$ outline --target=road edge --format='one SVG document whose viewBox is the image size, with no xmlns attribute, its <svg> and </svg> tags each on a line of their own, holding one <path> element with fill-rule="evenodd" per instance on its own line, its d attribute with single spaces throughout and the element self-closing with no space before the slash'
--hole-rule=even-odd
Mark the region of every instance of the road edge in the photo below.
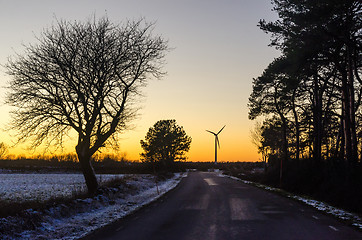
<svg viewBox="0 0 362 240">
<path fill-rule="evenodd" d="M 313 199 L 307 196 L 300 196 L 286 191 L 281 189 L 272 187 L 255 182 L 244 180 L 233 176 L 227 175 L 223 173 L 219 173 L 219 177 L 225 177 L 242 182 L 249 185 L 268 191 L 275 193 L 279 195 L 296 201 L 302 203 L 328 215 L 332 216 L 338 220 L 362 232 L 362 217 L 354 213 L 341 209 L 332 206 L 324 202 Z"/>
<path fill-rule="evenodd" d="M 86 240 L 97 239 L 92 236 L 96 235 L 101 232 L 106 230 L 106 229 L 118 224 L 118 222 L 130 217 L 136 213 L 140 211 L 154 203 L 158 201 L 160 201 L 164 198 L 170 193 L 174 191 L 175 191 L 182 181 L 182 180 L 188 176 L 188 172 L 181 172 L 177 183 L 171 188 L 164 192 L 162 192 L 156 197 L 152 199 L 148 202 L 143 203 L 145 204 L 140 205 L 121 217 L 107 224 L 100 227 L 89 232 L 84 235 L 80 236 L 77 240 Z"/>
</svg>

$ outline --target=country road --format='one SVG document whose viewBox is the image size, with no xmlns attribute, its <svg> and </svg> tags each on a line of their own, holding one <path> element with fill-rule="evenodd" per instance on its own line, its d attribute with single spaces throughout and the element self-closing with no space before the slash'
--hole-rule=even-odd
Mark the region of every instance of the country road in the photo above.
<svg viewBox="0 0 362 240">
<path fill-rule="evenodd" d="M 183 179 L 178 187 L 156 202 L 117 222 L 95 232 L 83 239 L 161 240 L 226 240 L 241 239 L 245 240 L 254 239 L 269 239 L 273 240 L 282 239 L 289 240 L 294 239 L 309 240 L 362 239 L 362 233 L 334 219 L 298 202 L 285 198 L 273 193 L 262 190 L 228 178 L 220 177 L 216 173 L 190 172 L 187 178 Z"/>
</svg>

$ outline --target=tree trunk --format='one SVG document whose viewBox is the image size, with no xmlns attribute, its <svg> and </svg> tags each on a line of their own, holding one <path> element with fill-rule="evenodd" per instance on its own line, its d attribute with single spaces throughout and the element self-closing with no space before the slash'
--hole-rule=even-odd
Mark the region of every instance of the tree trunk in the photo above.
<svg viewBox="0 0 362 240">
<path fill-rule="evenodd" d="M 349 113 L 348 111 L 350 121 L 351 147 L 351 157 L 350 162 L 353 167 L 357 164 L 358 158 L 357 139 L 356 130 L 355 109 L 355 101 L 354 84 L 353 63 L 352 59 L 353 57 L 351 52 L 351 48 L 349 45 L 347 48 L 347 58 L 348 56 L 347 65 L 347 73 L 348 71 L 347 77 L 348 99 L 349 109 Z"/>
<path fill-rule="evenodd" d="M 347 45 L 346 60 L 346 65 L 340 66 L 339 69 L 341 76 L 342 88 L 341 86 L 342 96 L 342 120 L 344 143 L 344 160 L 352 166 L 356 164 L 358 160 L 356 128 L 355 115 L 354 91 L 353 56 L 351 52 L 351 47 Z"/>
<path fill-rule="evenodd" d="M 278 99 L 276 93 L 277 95 L 278 90 L 276 89 L 275 88 L 274 98 L 274 102 L 276 110 L 282 122 L 282 126 L 283 144 L 282 148 L 284 160 L 286 164 L 288 160 L 288 147 L 287 130 L 288 126 L 287 125 L 287 120 L 278 104 Z"/>
<path fill-rule="evenodd" d="M 283 143 L 283 156 L 280 161 L 280 181 L 279 186 L 281 189 L 283 182 L 283 171 L 285 171 L 285 169 L 288 163 L 288 148 L 287 129 L 287 121 L 285 117 L 281 114 L 280 115 L 280 116 L 282 120 L 282 125 Z"/>
<path fill-rule="evenodd" d="M 95 172 L 91 164 L 91 155 L 88 153 L 90 149 L 86 149 L 82 144 L 78 144 L 76 148 L 76 150 L 81 167 L 85 180 L 89 195 L 93 195 L 95 193 L 98 188 L 98 182 L 96 177 Z"/>
<path fill-rule="evenodd" d="M 343 120 L 341 116 L 341 123 L 340 128 L 338 132 L 335 146 L 334 153 L 333 157 L 337 159 L 339 158 L 342 159 L 343 157 L 344 142 L 343 131 Z"/>
<path fill-rule="evenodd" d="M 322 96 L 318 81 L 318 76 L 314 75 L 313 80 L 314 84 L 313 93 L 314 97 L 313 106 L 313 154 L 314 162 L 318 165 L 321 161 L 322 156 L 321 152 L 322 142 Z"/>
<path fill-rule="evenodd" d="M 300 157 L 300 128 L 299 123 L 298 114 L 296 110 L 295 100 L 296 94 L 296 89 L 298 88 L 295 88 L 293 92 L 292 100 L 293 108 L 293 113 L 295 122 L 295 126 L 296 142 L 296 160 L 299 161 Z"/>
<path fill-rule="evenodd" d="M 348 81 L 346 76 L 342 76 L 342 109 L 343 123 L 344 143 L 344 157 L 347 162 L 351 162 L 353 156 L 352 149 L 352 143 L 351 124 L 351 117 L 350 112 L 351 114 L 349 96 Z"/>
<path fill-rule="evenodd" d="M 274 98 L 274 102 L 276 110 L 282 122 L 282 135 L 283 145 L 282 147 L 283 155 L 280 160 L 280 187 L 282 187 L 283 175 L 283 170 L 284 172 L 283 165 L 284 164 L 286 166 L 288 162 L 288 148 L 287 129 L 287 120 L 283 114 L 278 104 L 278 100 L 276 95 L 278 91 L 275 88 Z"/>
</svg>

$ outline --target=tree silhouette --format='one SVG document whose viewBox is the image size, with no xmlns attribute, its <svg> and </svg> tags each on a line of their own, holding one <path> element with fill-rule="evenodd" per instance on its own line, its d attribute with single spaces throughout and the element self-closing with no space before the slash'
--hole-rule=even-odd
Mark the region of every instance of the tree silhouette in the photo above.
<svg viewBox="0 0 362 240">
<path fill-rule="evenodd" d="M 191 142 L 192 141 L 191 137 L 187 136 L 182 126 L 178 126 L 175 120 L 161 120 L 156 122 L 153 127 L 149 128 L 147 133 L 145 139 L 140 141 L 141 145 L 145 152 L 140 154 L 144 162 L 158 162 L 162 163 L 166 167 L 170 166 L 174 161 L 179 160 L 186 160 L 185 153 L 189 151 Z"/>
<path fill-rule="evenodd" d="M 7 154 L 8 150 L 8 148 L 6 144 L 2 142 L 0 142 L 0 158 L 2 158 Z"/>
<path fill-rule="evenodd" d="M 297 191 L 324 198 L 325 200 L 336 199 L 335 202 L 361 211 L 361 193 L 355 189 L 361 189 L 362 129 L 362 83 L 361 79 L 362 67 L 361 49 L 362 43 L 361 33 L 362 25 L 361 17 L 362 9 L 362 2 L 357 0 L 302 0 L 271 0 L 280 19 L 272 22 L 260 20 L 259 27 L 267 33 L 271 34 L 271 45 L 281 50 L 281 56 L 273 60 L 259 77 L 254 79 L 252 92 L 249 99 L 249 119 L 262 117 L 263 121 L 257 132 L 260 135 L 256 138 L 259 150 L 264 154 L 268 162 L 268 168 L 265 176 L 266 182 L 278 185 L 278 172 L 283 173 L 283 182 L 282 187 L 288 190 Z M 280 172 L 279 164 L 284 166 Z"/>
<path fill-rule="evenodd" d="M 17 55 L 14 60 L 10 59 L 7 65 L 8 74 L 12 77 L 7 98 L 7 103 L 17 108 L 12 112 L 13 122 L 13 127 L 19 131 L 19 140 L 32 140 L 34 148 L 44 142 L 48 144 L 62 144 L 65 135 L 71 130 L 75 130 L 78 136 L 78 141 L 75 149 L 83 172 L 89 193 L 94 193 L 99 186 L 92 166 L 90 162 L 92 155 L 111 141 L 116 139 L 116 134 L 126 129 L 129 122 L 134 116 L 135 110 L 134 106 L 141 87 L 146 84 L 148 77 L 160 78 L 163 74 L 161 70 L 165 53 L 168 49 L 167 44 L 161 37 L 152 35 L 153 24 L 146 23 L 143 19 L 136 21 L 129 21 L 122 25 L 112 24 L 106 16 L 98 20 L 94 18 L 83 23 L 79 22 L 58 21 L 55 25 L 43 31 L 36 45 L 27 45 L 25 55 Z"/>
<path fill-rule="evenodd" d="M 317 79 L 322 75 L 326 79 L 335 80 L 324 73 L 327 68 L 327 74 L 333 74 L 338 76 L 338 83 L 333 83 L 329 82 L 327 86 L 335 85 L 339 88 L 341 104 L 341 126 L 343 134 L 343 150 L 344 158 L 353 165 L 357 163 L 358 157 L 358 145 L 357 136 L 356 109 L 359 109 L 360 100 L 355 101 L 356 84 L 362 84 L 360 76 L 360 70 L 361 32 L 362 22 L 360 17 L 362 12 L 362 5 L 361 1 L 355 0 L 347 0 L 343 1 L 333 0 L 323 0 L 319 1 L 309 0 L 302 1 L 296 0 L 273 0 L 274 9 L 279 15 L 280 19 L 274 22 L 267 22 L 262 19 L 259 23 L 260 28 L 266 32 L 272 34 L 272 40 L 271 45 L 281 49 L 284 55 L 293 55 L 299 58 L 298 62 L 304 64 L 314 79 L 314 104 L 313 108 L 315 148 L 320 149 L 321 145 L 322 132 L 323 126 L 321 113 L 322 105 L 322 99 L 325 89 L 327 80 L 321 82 Z M 315 151 L 316 158 L 320 158 L 320 151 Z"/>
</svg>

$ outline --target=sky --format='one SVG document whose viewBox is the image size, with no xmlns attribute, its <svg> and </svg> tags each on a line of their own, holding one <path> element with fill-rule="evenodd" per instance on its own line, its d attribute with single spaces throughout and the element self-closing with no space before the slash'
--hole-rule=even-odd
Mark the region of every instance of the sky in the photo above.
<svg viewBox="0 0 362 240">
<path fill-rule="evenodd" d="M 256 122 L 248 120 L 248 98 L 252 90 L 252 79 L 258 77 L 272 60 L 281 54 L 268 45 L 271 38 L 256 26 L 260 18 L 271 22 L 277 19 L 276 13 L 271 11 L 272 7 L 270 0 L 106 0 L 99 1 L 71 0 L 0 0 L 0 64 L 5 65 L 9 56 L 24 53 L 23 44 L 37 43 L 36 36 L 39 36 L 42 30 L 51 26 L 57 19 L 85 21 L 94 14 L 98 17 L 106 16 L 115 23 L 142 18 L 149 22 L 155 22 L 154 35 L 160 35 L 167 40 L 172 50 L 165 56 L 166 63 L 163 69 L 167 74 L 160 80 L 151 79 L 143 90 L 143 96 L 140 100 L 138 116 L 132 123 L 133 127 L 122 134 L 119 142 L 121 154 L 130 160 L 137 160 L 141 151 L 140 140 L 144 138 L 149 128 L 159 120 L 168 119 L 175 119 L 192 138 L 191 149 L 187 155 L 189 161 L 214 161 L 214 136 L 204 130 L 217 132 L 225 125 L 225 129 L 219 134 L 220 146 L 218 153 L 218 161 L 257 161 L 261 159 L 251 140 L 250 133 Z M 0 67 L 0 111 L 0 140 L 11 147 L 15 136 L 5 129 L 10 120 L 9 112 L 10 108 L 4 104 L 5 89 L 10 79 L 6 74 L 5 69 Z M 29 144 L 23 144 L 9 149 L 10 154 L 32 154 L 44 150 L 28 150 Z M 73 152 L 76 144 L 76 138 L 67 140 L 68 145 L 63 152 Z"/>
</svg>

